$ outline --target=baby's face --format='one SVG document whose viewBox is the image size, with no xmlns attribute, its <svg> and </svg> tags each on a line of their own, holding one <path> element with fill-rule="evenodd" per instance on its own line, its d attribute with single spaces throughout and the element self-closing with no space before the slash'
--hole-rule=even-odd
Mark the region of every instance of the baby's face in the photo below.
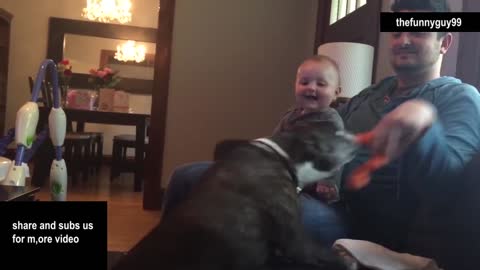
<svg viewBox="0 0 480 270">
<path fill-rule="evenodd" d="M 296 105 L 297 108 L 302 108 L 308 111 L 315 111 L 327 108 L 334 100 L 339 90 L 339 76 L 334 66 L 329 61 L 305 61 L 299 68 L 297 74 L 295 87 Z"/>
</svg>

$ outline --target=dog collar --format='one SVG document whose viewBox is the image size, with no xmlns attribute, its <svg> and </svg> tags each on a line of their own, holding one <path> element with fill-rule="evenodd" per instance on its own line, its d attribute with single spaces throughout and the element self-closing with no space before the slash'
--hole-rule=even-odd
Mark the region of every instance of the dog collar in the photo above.
<svg viewBox="0 0 480 270">
<path fill-rule="evenodd" d="M 297 193 L 299 193 L 303 190 L 298 186 L 298 181 L 295 168 L 291 165 L 290 158 L 289 156 L 278 144 L 271 140 L 266 138 L 260 138 L 253 140 L 253 143 L 257 142 L 261 148 L 265 149 L 264 145 L 265 146 L 268 147 L 267 151 L 273 152 L 280 156 L 282 160 L 285 164 L 288 172 L 289 173 L 293 183 L 296 188 Z"/>
<path fill-rule="evenodd" d="M 287 160 L 290 160 L 290 158 L 288 154 L 277 144 L 273 141 L 269 139 L 265 138 L 258 138 L 260 139 L 255 139 L 254 142 L 260 142 L 266 145 L 272 149 L 276 152 L 281 156 Z"/>
</svg>

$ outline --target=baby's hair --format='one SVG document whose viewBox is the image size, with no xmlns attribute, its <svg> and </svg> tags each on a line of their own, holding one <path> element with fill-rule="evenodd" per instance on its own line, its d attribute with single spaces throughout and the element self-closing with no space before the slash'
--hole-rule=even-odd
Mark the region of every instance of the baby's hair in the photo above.
<svg viewBox="0 0 480 270">
<path fill-rule="evenodd" d="M 338 84 L 341 85 L 341 81 L 340 70 L 338 63 L 335 60 L 328 56 L 319 54 L 321 55 L 314 55 L 307 58 L 302 62 L 302 64 L 309 61 L 319 62 L 323 62 L 326 61 L 332 64 L 335 69 L 337 73 L 338 80 Z"/>
</svg>

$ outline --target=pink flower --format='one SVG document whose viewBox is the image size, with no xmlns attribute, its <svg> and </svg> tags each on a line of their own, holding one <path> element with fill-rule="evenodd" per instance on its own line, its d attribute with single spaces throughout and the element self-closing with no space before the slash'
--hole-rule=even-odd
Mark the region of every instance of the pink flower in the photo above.
<svg viewBox="0 0 480 270">
<path fill-rule="evenodd" d="M 97 71 L 96 74 L 99 78 L 104 78 L 107 74 L 107 72 L 103 71 Z"/>
<path fill-rule="evenodd" d="M 102 68 L 95 69 L 93 68 L 89 70 L 90 76 L 88 80 L 93 86 L 94 89 L 105 88 L 105 87 L 109 88 L 113 88 L 121 79 L 115 75 L 118 73 L 110 68 L 106 67 L 100 67 Z"/>
</svg>

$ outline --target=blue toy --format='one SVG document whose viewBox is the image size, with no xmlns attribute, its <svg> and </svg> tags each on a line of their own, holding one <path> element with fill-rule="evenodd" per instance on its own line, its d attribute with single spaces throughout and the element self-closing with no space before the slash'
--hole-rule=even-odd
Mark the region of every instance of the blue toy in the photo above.
<svg viewBox="0 0 480 270">
<path fill-rule="evenodd" d="M 14 134 L 16 145 L 16 153 L 15 160 L 10 160 L 4 157 L 0 157 L 0 185 L 21 186 L 25 186 L 25 180 L 29 175 L 28 165 L 26 163 L 31 157 L 33 151 L 32 146 L 35 148 L 49 135 L 55 148 L 55 158 L 52 163 L 50 171 L 50 187 L 52 200 L 57 201 L 65 201 L 67 192 L 67 170 L 65 162 L 62 155 L 62 147 L 64 142 L 66 131 L 66 114 L 60 106 L 61 95 L 58 83 L 58 76 L 56 64 L 51 59 L 46 59 L 41 63 L 32 92 L 31 100 L 23 105 L 17 112 L 16 119 L 15 130 L 9 130 L 9 132 L 4 140 L 8 141 Z M 48 118 L 49 130 L 41 132 L 34 143 L 35 134 L 39 118 L 39 111 L 37 102 L 38 96 L 46 71 L 50 65 L 53 88 L 54 103 Z"/>
</svg>

